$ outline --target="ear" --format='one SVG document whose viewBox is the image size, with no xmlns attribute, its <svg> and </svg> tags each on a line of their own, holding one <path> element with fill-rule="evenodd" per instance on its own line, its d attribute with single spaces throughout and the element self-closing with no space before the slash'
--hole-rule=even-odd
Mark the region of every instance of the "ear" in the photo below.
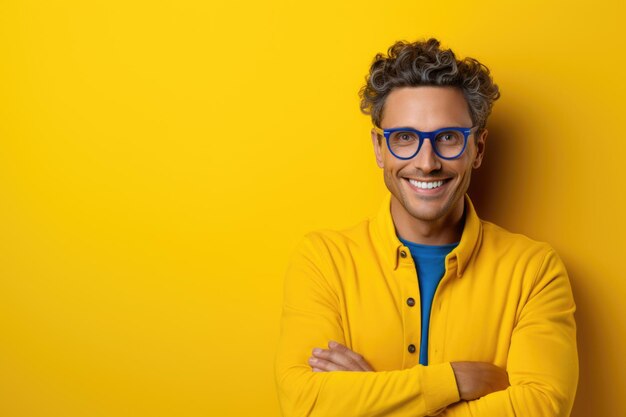
<svg viewBox="0 0 626 417">
<path fill-rule="evenodd" d="M 476 146 L 476 155 L 472 165 L 475 170 L 480 167 L 485 153 L 486 141 L 488 134 L 487 129 L 484 129 L 476 140 L 475 144 Z"/>
<path fill-rule="evenodd" d="M 384 168 L 383 157 L 382 155 L 383 151 L 382 146 L 383 140 L 382 136 L 381 138 L 373 128 L 371 132 L 372 143 L 374 148 L 375 155 L 377 164 L 379 168 Z"/>
</svg>

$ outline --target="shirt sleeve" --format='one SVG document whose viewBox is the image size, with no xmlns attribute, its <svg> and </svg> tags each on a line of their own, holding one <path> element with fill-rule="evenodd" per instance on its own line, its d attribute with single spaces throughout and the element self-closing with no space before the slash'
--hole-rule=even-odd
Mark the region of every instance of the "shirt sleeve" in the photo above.
<svg viewBox="0 0 626 417">
<path fill-rule="evenodd" d="M 321 416 L 325 417 L 368 416 L 418 417 L 439 414 L 446 406 L 460 400 L 453 371 L 449 362 L 426 367 L 419 365 L 409 369 L 379 372 L 313 372 L 307 362 L 313 348 L 326 346 L 330 340 L 346 343 L 341 323 L 338 283 L 333 278 L 332 264 L 320 238 L 309 236 L 301 243 L 291 261 L 286 277 L 280 338 L 275 367 L 279 400 L 284 417 Z"/>
<path fill-rule="evenodd" d="M 578 381 L 578 361 L 576 341 L 576 327 L 574 319 L 575 306 L 567 273 L 557 254 L 551 248 L 544 258 L 526 302 L 523 306 L 517 323 L 513 332 L 506 366 L 511 386 L 506 390 L 493 393 L 477 400 L 468 402 L 462 401 L 449 407 L 442 415 L 448 417 L 498 417 L 529 416 L 562 417 L 570 416 Z"/>
</svg>

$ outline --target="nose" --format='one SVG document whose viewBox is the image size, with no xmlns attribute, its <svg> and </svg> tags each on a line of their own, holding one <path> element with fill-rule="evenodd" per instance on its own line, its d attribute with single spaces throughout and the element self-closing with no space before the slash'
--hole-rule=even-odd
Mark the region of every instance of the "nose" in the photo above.
<svg viewBox="0 0 626 417">
<path fill-rule="evenodd" d="M 412 161 L 413 165 L 420 171 L 425 174 L 441 169 L 441 161 L 434 151 L 431 140 L 425 138 L 419 151 Z"/>
</svg>

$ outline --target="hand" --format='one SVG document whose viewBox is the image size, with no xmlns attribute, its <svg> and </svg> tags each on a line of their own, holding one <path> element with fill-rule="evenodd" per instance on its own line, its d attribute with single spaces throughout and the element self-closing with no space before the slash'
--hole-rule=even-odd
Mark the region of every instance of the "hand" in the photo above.
<svg viewBox="0 0 626 417">
<path fill-rule="evenodd" d="M 341 371 L 373 371 L 373 369 L 362 356 L 343 345 L 331 340 L 328 344 L 329 349 L 314 348 L 312 352 L 313 356 L 309 358 L 309 362 L 314 372 Z"/>
<path fill-rule="evenodd" d="M 471 401 L 497 391 L 505 390 L 510 385 L 507 372 L 503 369 L 496 366 L 490 363 L 482 362 L 453 362 L 451 363 L 455 376 L 460 396 L 462 400 Z"/>
</svg>

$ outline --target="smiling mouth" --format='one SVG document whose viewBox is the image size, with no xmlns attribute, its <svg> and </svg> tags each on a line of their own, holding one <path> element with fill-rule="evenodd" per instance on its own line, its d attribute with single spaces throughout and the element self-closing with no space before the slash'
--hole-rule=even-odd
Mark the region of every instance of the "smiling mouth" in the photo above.
<svg viewBox="0 0 626 417">
<path fill-rule="evenodd" d="M 439 188 L 444 184 L 448 181 L 447 180 L 427 181 L 419 181 L 412 179 L 408 179 L 408 182 L 415 188 L 425 190 L 431 190 Z"/>
</svg>

